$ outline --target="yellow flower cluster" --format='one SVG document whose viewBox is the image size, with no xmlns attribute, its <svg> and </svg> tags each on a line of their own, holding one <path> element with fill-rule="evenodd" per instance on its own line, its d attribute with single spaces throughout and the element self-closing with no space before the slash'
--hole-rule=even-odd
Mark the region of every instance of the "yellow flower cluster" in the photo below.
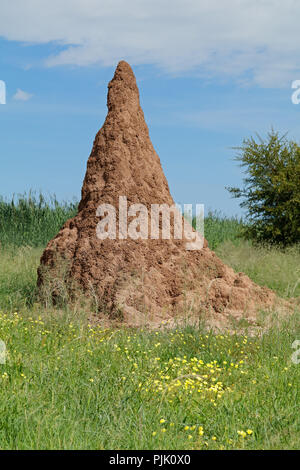
<svg viewBox="0 0 300 470">
<path fill-rule="evenodd" d="M 190 432 L 186 434 L 186 435 L 189 440 L 192 439 L 197 436 L 201 438 L 204 434 L 203 426 L 195 425 L 183 425 L 185 426 L 178 424 L 180 425 L 176 425 L 179 430 L 183 430 L 185 432 Z M 160 429 L 161 433 L 166 433 L 167 431 L 166 425 L 170 427 L 170 428 L 174 428 L 175 424 L 174 422 L 170 422 L 169 425 L 165 418 L 161 418 L 158 423 L 165 426 Z M 153 437 L 157 435 L 157 431 L 153 431 L 152 434 Z M 196 431 L 198 432 L 195 434 L 191 434 L 189 433 Z M 213 435 L 212 440 L 216 440 L 216 439 Z"/>
<path fill-rule="evenodd" d="M 240 437 L 244 439 L 245 438 L 248 436 L 250 436 L 254 433 L 253 432 L 251 429 L 247 429 L 247 431 L 245 431 L 241 430 L 237 431 L 237 433 Z"/>
<path fill-rule="evenodd" d="M 220 377 L 224 373 L 224 369 L 215 361 L 206 363 L 202 360 L 195 357 L 188 360 L 186 356 L 177 357 L 161 364 L 157 371 L 157 378 L 151 373 L 143 385 L 139 387 L 142 392 L 154 394 L 164 394 L 170 402 L 175 396 L 180 399 L 187 395 L 196 394 L 202 399 L 207 398 L 213 403 L 220 399 L 226 391 L 231 392 L 232 388 L 224 384 Z"/>
</svg>

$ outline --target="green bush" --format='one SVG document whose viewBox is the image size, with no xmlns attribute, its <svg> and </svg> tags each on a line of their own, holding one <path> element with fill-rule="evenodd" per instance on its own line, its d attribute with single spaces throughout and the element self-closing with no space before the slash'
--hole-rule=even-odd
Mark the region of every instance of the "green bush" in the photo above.
<svg viewBox="0 0 300 470">
<path fill-rule="evenodd" d="M 235 198 L 243 198 L 240 206 L 246 208 L 248 223 L 244 230 L 246 236 L 258 241 L 264 241 L 279 244 L 286 246 L 300 241 L 300 146 L 292 140 L 287 140 L 286 135 L 281 136 L 273 130 L 268 134 L 268 138 L 264 140 L 258 136 L 258 142 L 252 137 L 243 141 L 243 145 L 237 148 L 239 152 L 235 159 L 240 162 L 245 169 L 246 176 L 243 181 L 244 185 L 242 189 L 233 187 L 227 188 Z"/>
</svg>

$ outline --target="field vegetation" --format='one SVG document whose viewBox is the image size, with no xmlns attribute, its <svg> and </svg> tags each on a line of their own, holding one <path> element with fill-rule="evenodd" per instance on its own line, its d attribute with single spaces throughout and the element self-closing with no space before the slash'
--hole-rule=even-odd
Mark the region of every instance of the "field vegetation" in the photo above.
<svg viewBox="0 0 300 470">
<path fill-rule="evenodd" d="M 299 403 L 300 365 L 294 362 L 300 355 L 293 347 L 295 340 L 300 340 L 300 248 L 296 245 L 285 248 L 259 244 L 241 238 L 242 220 L 235 218 L 229 219 L 217 213 L 209 213 L 205 224 L 208 243 L 225 262 L 238 271 L 243 271 L 259 284 L 268 286 L 287 299 L 294 298 L 294 315 L 278 322 L 262 334 L 252 335 L 246 331 L 214 332 L 207 330 L 203 319 L 194 327 L 187 325 L 171 329 L 164 324 L 155 332 L 147 329 L 109 328 L 88 322 L 88 312 L 83 305 L 45 306 L 40 302 L 36 288 L 36 272 L 40 256 L 47 241 L 55 235 L 65 220 L 76 213 L 76 203 L 63 204 L 32 194 L 11 201 L 0 201 L 0 338 L 6 345 L 6 362 L 0 365 L 0 449 L 299 449 L 300 424 Z"/>
</svg>

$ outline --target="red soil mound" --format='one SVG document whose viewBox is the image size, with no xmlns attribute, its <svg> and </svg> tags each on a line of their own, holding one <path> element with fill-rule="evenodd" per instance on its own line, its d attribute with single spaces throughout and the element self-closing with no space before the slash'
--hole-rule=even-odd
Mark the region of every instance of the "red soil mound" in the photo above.
<svg viewBox="0 0 300 470">
<path fill-rule="evenodd" d="M 52 289 L 53 295 L 57 295 L 59 281 L 68 286 L 78 284 L 86 294 L 96 299 L 99 309 L 112 318 L 118 314 L 127 324 L 142 324 L 146 319 L 149 323 L 188 313 L 195 317 L 206 316 L 209 312 L 218 324 L 230 316 L 254 320 L 260 309 L 266 310 L 274 304 L 276 298 L 274 292 L 254 284 L 244 273 L 236 273 L 228 267 L 204 244 L 204 248 L 198 251 L 187 251 L 186 239 L 178 240 L 173 237 L 169 240 L 161 239 L 110 239 L 100 240 L 96 235 L 96 228 L 100 218 L 95 214 L 99 205 L 105 202 L 119 208 L 119 196 L 127 196 L 128 206 L 134 203 L 144 204 L 150 212 L 150 204 L 174 204 L 159 158 L 152 145 L 139 101 L 139 93 L 134 75 L 130 66 L 123 61 L 118 64 L 114 77 L 108 85 L 108 113 L 103 126 L 96 136 L 88 163 L 82 190 L 82 196 L 77 216 L 66 222 L 56 237 L 49 242 L 41 258 L 41 265 L 38 271 L 38 284 L 41 289 Z M 66 263 L 63 277 L 60 264 L 63 259 Z M 174 230 L 174 221 L 171 217 L 171 226 Z M 117 225 L 120 218 L 117 213 Z"/>
</svg>

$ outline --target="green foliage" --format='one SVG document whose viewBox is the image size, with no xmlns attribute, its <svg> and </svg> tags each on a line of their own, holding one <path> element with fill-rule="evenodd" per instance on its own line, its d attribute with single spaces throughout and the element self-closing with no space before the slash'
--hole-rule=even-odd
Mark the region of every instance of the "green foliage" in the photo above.
<svg viewBox="0 0 300 470">
<path fill-rule="evenodd" d="M 204 235 L 208 242 L 210 249 L 214 250 L 222 243 L 229 240 L 233 242 L 238 242 L 243 230 L 244 225 L 242 219 L 237 217 L 228 217 L 224 216 L 221 212 L 217 211 L 209 211 L 204 221 Z M 195 228 L 195 219 L 192 224 Z"/>
<path fill-rule="evenodd" d="M 36 247 L 41 246 L 45 246 L 49 240 L 55 236 L 66 220 L 74 216 L 77 211 L 77 203 L 59 203 L 55 196 L 51 196 L 47 199 L 41 194 L 37 195 L 30 191 L 29 194 L 20 195 L 9 202 L 0 197 L 0 244 L 3 246 L 11 245 L 16 246 L 22 246 L 26 245 Z"/>
<path fill-rule="evenodd" d="M 287 245 L 300 242 L 300 146 L 293 141 L 287 140 L 286 135 L 280 137 L 278 133 L 273 130 L 268 134 L 268 138 L 264 140 L 258 136 L 259 143 L 252 137 L 243 141 L 243 145 L 238 148 L 239 152 L 236 158 L 245 169 L 244 187 L 242 189 L 233 187 L 227 188 L 235 198 L 244 198 L 241 207 L 247 208 L 247 216 L 249 223 L 245 228 L 244 232 L 246 236 L 258 241 L 265 241 L 278 244 Z"/>
</svg>

